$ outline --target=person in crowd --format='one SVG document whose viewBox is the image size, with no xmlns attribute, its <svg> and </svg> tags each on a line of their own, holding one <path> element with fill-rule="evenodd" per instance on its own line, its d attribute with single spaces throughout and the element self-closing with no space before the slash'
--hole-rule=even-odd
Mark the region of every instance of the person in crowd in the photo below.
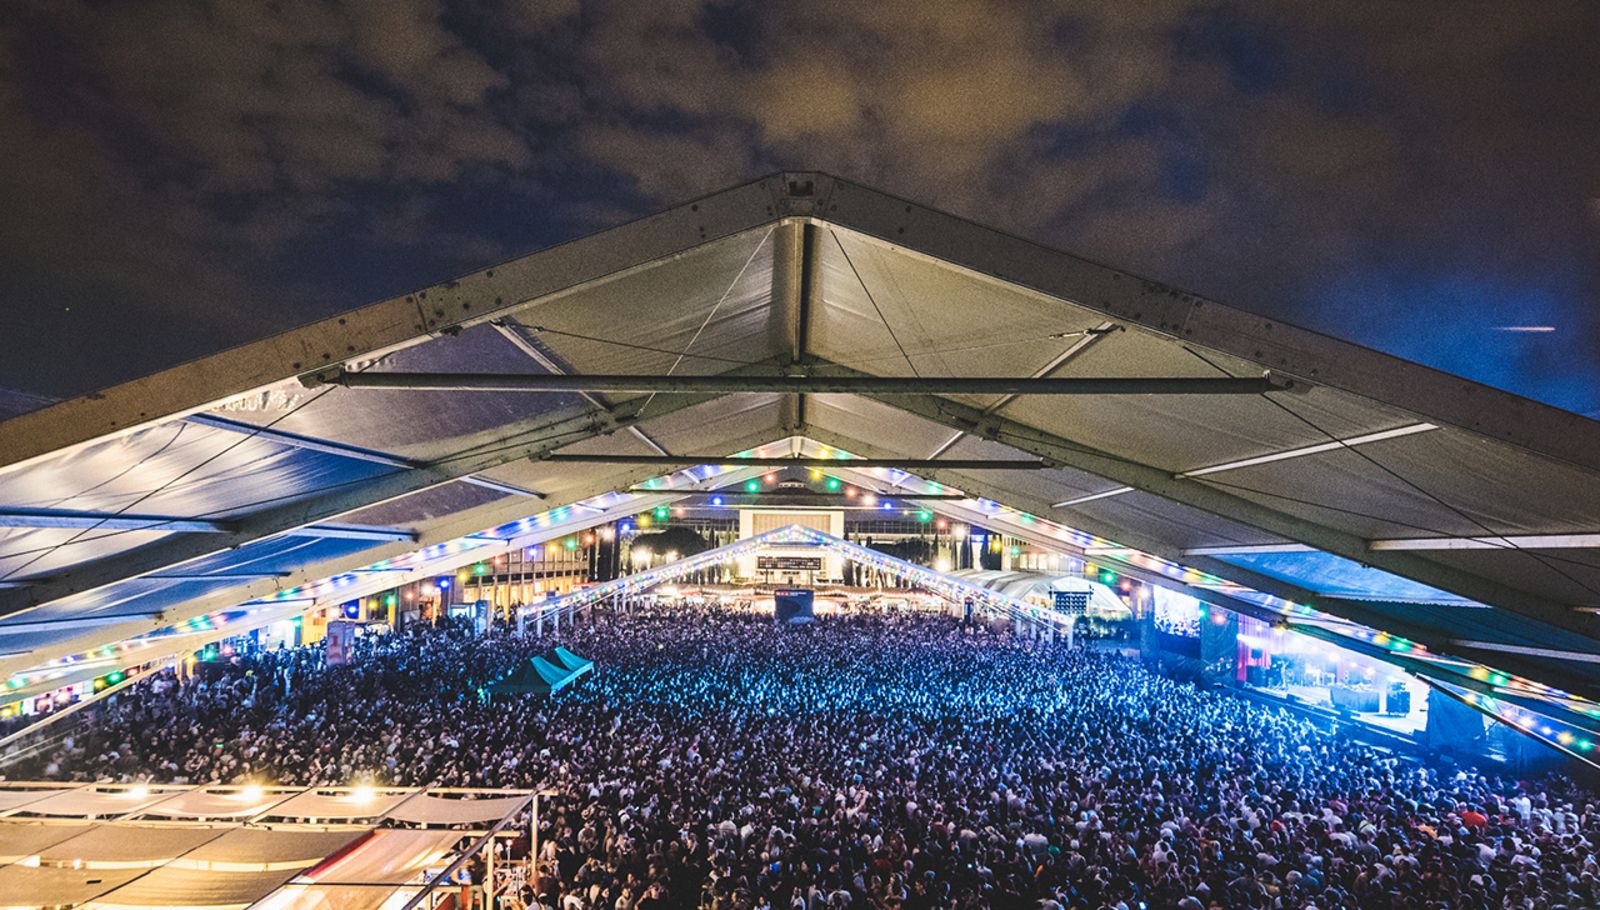
<svg viewBox="0 0 1600 910">
<path fill-rule="evenodd" d="M 537 876 L 515 889 L 507 905 L 569 910 L 824 910 L 986 908 L 1361 910 L 1549 910 L 1600 907 L 1600 800 L 1562 776 L 1526 782 L 1373 749 L 1291 713 L 1172 680 L 1114 652 L 1023 639 L 985 625 L 911 612 L 828 616 L 805 628 L 777 628 L 756 614 L 681 606 L 610 611 L 561 629 L 559 642 L 597 662 L 597 672 L 553 698 L 488 696 L 488 683 L 553 643 L 504 631 L 482 637 L 449 625 L 360 640 L 350 663 L 326 667 L 315 647 L 248 654 L 198 677 L 144 681 L 118 694 L 90 727 L 11 775 L 83 780 L 418 785 L 554 789 L 542 806 Z"/>
</svg>

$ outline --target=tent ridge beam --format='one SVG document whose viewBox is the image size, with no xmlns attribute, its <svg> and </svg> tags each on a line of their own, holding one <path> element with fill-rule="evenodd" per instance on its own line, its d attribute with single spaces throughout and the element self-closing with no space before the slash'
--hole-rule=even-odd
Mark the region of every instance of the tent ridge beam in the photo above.
<svg viewBox="0 0 1600 910">
<path fill-rule="evenodd" d="M 832 376 L 826 375 L 731 375 L 533 374 L 374 372 L 354 373 L 340 369 L 307 379 L 311 383 L 343 386 L 348 388 L 423 391 L 454 391 L 577 393 L 587 392 L 724 394 L 743 393 L 934 395 L 1252 395 L 1290 390 L 1295 383 L 1275 376 L 1209 378 L 1168 377 L 1096 378 Z"/>
<path fill-rule="evenodd" d="M 713 455 L 658 456 L 619 454 L 578 454 L 550 453 L 537 460 L 552 463 L 660 465 L 667 466 L 715 466 L 777 468 L 792 467 L 815 468 L 854 468 L 951 469 L 1038 470 L 1050 467 L 1045 461 L 1037 459 L 952 459 L 777 457 L 742 458 Z"/>
</svg>

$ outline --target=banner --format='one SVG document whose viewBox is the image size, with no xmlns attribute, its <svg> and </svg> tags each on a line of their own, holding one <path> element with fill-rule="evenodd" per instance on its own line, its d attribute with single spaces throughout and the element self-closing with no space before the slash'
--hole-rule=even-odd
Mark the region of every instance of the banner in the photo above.
<svg viewBox="0 0 1600 910">
<path fill-rule="evenodd" d="M 344 620 L 335 620 L 328 623 L 326 637 L 326 665 L 333 666 L 348 663 L 351 657 L 355 635 L 355 623 Z"/>
<path fill-rule="evenodd" d="M 813 589 L 778 588 L 774 590 L 774 621 L 779 624 L 804 624 L 814 621 L 813 601 L 814 595 Z"/>
</svg>

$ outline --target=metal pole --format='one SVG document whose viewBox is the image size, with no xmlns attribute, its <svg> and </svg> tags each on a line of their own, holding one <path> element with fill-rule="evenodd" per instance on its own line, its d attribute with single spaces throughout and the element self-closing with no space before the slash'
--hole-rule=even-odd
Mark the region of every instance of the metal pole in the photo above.
<svg viewBox="0 0 1600 910">
<path fill-rule="evenodd" d="M 531 838 L 531 852 L 530 856 L 531 864 L 530 878 L 532 882 L 536 900 L 540 894 L 539 875 L 539 795 L 536 791 L 532 805 Z"/>
<path fill-rule="evenodd" d="M 484 892 L 485 898 L 485 910 L 494 910 L 495 886 L 495 843 L 492 835 L 486 848 L 487 853 L 486 866 L 487 872 Z"/>
<path fill-rule="evenodd" d="M 1051 466 L 1039 459 L 988 459 L 843 458 L 796 457 L 740 458 L 719 454 L 686 455 L 553 453 L 538 460 L 553 463 L 682 466 L 714 465 L 719 466 L 777 468 L 791 467 L 828 469 L 849 468 L 901 468 L 909 471 L 936 469 L 984 470 L 1042 470 Z"/>
<path fill-rule="evenodd" d="M 348 387 L 434 391 L 661 393 L 693 393 L 724 394 L 741 392 L 942 395 L 963 394 L 984 395 L 1252 395 L 1289 389 L 1294 382 L 1267 374 L 1253 377 L 1161 377 L 1099 378 L 806 376 L 802 375 L 776 375 L 760 376 L 716 375 L 680 376 L 613 374 L 576 375 L 545 374 L 367 372 L 357 373 L 341 371 L 312 379 L 321 383 Z"/>
<path fill-rule="evenodd" d="M 425 899 L 431 900 L 439 884 L 447 881 L 460 867 L 486 844 L 492 842 L 493 836 L 507 826 L 521 806 L 506 814 L 487 832 L 460 854 L 437 875 L 422 886 L 423 890 L 407 901 L 399 910 L 413 910 Z"/>
</svg>

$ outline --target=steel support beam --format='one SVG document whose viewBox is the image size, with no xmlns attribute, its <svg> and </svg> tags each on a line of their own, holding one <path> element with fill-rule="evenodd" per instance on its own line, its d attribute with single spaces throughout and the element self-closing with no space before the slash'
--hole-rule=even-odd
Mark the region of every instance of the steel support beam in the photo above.
<svg viewBox="0 0 1600 910">
<path fill-rule="evenodd" d="M 53 529 L 168 532 L 173 533 L 224 533 L 230 530 L 228 522 L 147 514 L 99 512 L 53 509 L 19 509 L 0 510 L 0 528 L 17 529 Z"/>
<path fill-rule="evenodd" d="M 542 500 L 548 497 L 545 493 L 494 480 L 483 476 L 471 476 L 460 478 L 462 482 L 485 489 L 517 497 L 525 497 Z"/>
<path fill-rule="evenodd" d="M 1183 557 L 1196 557 L 1313 552 L 1314 548 L 1299 543 L 1285 542 L 1283 543 L 1221 545 L 1189 548 L 1182 551 Z"/>
<path fill-rule="evenodd" d="M 808 350 L 812 318 L 820 293 L 821 269 L 818 255 L 819 227 L 810 221 L 781 224 L 777 229 L 774 248 L 774 301 L 780 309 L 782 336 L 776 346 L 785 352 L 783 362 L 785 371 L 802 370 L 809 359 Z M 807 402 L 803 391 L 785 395 L 781 405 L 783 426 L 788 432 L 800 433 L 807 424 Z"/>
<path fill-rule="evenodd" d="M 160 610 L 147 610 L 129 613 L 120 613 L 108 616 L 74 617 L 63 618 L 59 617 L 37 620 L 8 622 L 0 625 L 0 637 L 46 630 L 53 631 L 89 628 L 96 628 L 124 623 L 134 620 L 159 618 L 162 614 Z"/>
<path fill-rule="evenodd" d="M 1595 634 L 1594 620 L 1570 607 L 1410 553 L 1371 550 L 1364 538 L 1287 514 L 1204 483 L 1127 458 L 1102 452 L 1021 423 L 947 399 L 930 396 L 868 395 L 884 403 L 927 420 L 999 442 L 1057 464 L 1083 471 L 1262 531 L 1366 564 L 1465 598 L 1487 604 L 1588 637 Z"/>
<path fill-rule="evenodd" d="M 403 528 L 388 528 L 372 526 L 339 524 L 319 524 L 289 531 L 289 536 L 372 541 L 377 542 L 414 542 L 418 536 L 416 532 Z"/>
<path fill-rule="evenodd" d="M 1368 546 L 1371 551 L 1415 551 L 1600 549 L 1600 533 L 1578 533 L 1574 534 L 1546 534 L 1470 537 L 1436 537 L 1381 539 L 1369 541 Z M 1267 544 L 1199 547 L 1184 551 L 1187 555 L 1212 556 L 1306 552 L 1314 549 L 1303 544 L 1286 542 L 1275 544 Z"/>
<path fill-rule="evenodd" d="M 312 384 L 323 383 L 358 389 L 393 389 L 418 391 L 581 392 L 724 394 L 752 392 L 813 394 L 958 395 L 1249 395 L 1288 390 L 1292 384 L 1269 376 L 1234 378 L 1147 378 L 909 377 L 798 375 L 747 375 L 655 376 L 620 374 L 599 375 L 367 372 L 336 371 L 308 379 Z"/>
<path fill-rule="evenodd" d="M 235 522 L 154 515 L 50 509 L 12 509 L 0 511 L 0 528 L 15 529 L 63 529 L 117 531 L 150 531 L 168 533 L 230 533 L 238 529 Z M 415 535 L 408 530 L 357 525 L 324 524 L 305 527 L 286 532 L 288 536 L 369 540 L 412 540 Z"/>
<path fill-rule="evenodd" d="M 724 505 L 785 506 L 802 506 L 808 508 L 851 509 L 869 509 L 874 508 L 863 504 L 851 504 L 843 493 L 805 490 L 780 490 L 755 493 L 696 491 L 722 497 Z M 920 502 L 957 501 L 966 497 L 960 494 L 908 493 L 882 493 L 877 495 L 883 500 L 894 502 Z M 649 493 L 649 488 L 635 488 L 628 490 L 634 493 Z"/>
<path fill-rule="evenodd" d="M 908 470 L 937 468 L 975 470 L 1039 470 L 1049 466 L 1037 459 L 1002 460 L 998 459 L 940 459 L 853 458 L 849 459 L 812 457 L 733 458 L 715 455 L 656 456 L 597 454 L 572 454 L 554 453 L 538 460 L 551 463 L 628 464 L 672 466 L 751 466 L 770 469 L 794 467 L 809 468 L 900 468 Z"/>
<path fill-rule="evenodd" d="M 184 582 L 207 581 L 244 581 L 262 579 L 280 579 L 289 577 L 291 573 L 283 571 L 226 572 L 212 573 L 185 573 L 157 574 L 145 576 L 151 580 Z"/>
<path fill-rule="evenodd" d="M 1554 549 L 1600 549 L 1600 533 L 1580 533 L 1576 534 L 1540 534 L 1504 536 L 1408 538 L 1375 540 L 1370 542 L 1370 548 L 1375 551 L 1483 550 Z"/>
<path fill-rule="evenodd" d="M 214 429 L 223 430 L 294 448 L 392 467 L 414 468 L 416 462 L 387 453 L 292 432 L 278 428 L 258 425 L 208 413 L 196 413 L 185 417 L 188 422 Z"/>
</svg>

